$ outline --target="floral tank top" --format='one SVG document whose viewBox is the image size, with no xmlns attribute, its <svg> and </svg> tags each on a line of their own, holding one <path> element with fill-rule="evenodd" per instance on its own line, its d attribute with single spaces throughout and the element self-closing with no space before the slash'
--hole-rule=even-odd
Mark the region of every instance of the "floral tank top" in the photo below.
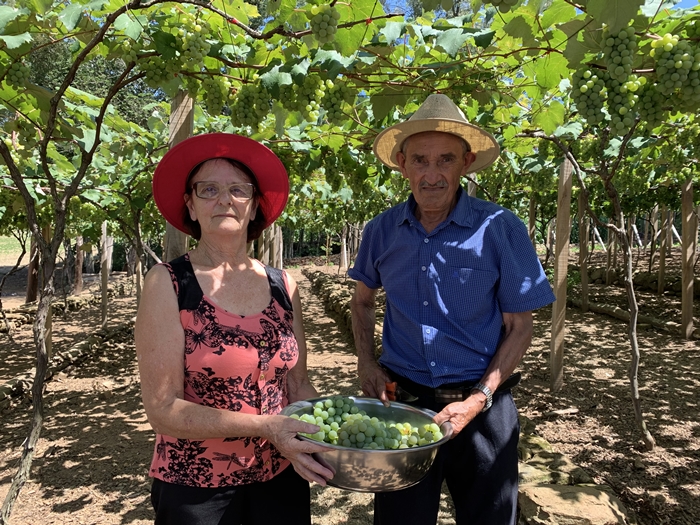
<svg viewBox="0 0 700 525">
<path fill-rule="evenodd" d="M 273 298 L 261 314 L 243 316 L 235 315 L 214 304 L 201 290 L 189 259 L 189 253 L 164 265 L 170 272 L 179 306 L 181 323 L 185 333 L 185 374 L 184 399 L 202 405 L 249 414 L 278 414 L 287 403 L 286 375 L 298 360 L 298 346 L 293 330 L 293 311 L 286 285 L 286 275 L 283 271 L 265 266 Z M 197 440 L 179 439 L 157 433 L 154 454 L 150 469 L 150 476 L 175 484 L 200 487 L 224 487 L 267 481 L 286 468 L 289 463 L 270 442 L 259 437 L 237 437 Z"/>
</svg>

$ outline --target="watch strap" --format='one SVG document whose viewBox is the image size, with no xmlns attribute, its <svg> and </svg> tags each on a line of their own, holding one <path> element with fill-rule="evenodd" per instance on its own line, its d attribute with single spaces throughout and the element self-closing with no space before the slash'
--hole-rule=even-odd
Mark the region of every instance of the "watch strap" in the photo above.
<svg viewBox="0 0 700 525">
<path fill-rule="evenodd" d="M 493 399 L 493 394 L 491 390 L 487 386 L 480 382 L 472 387 L 472 391 L 479 391 L 483 393 L 486 397 L 486 402 L 481 412 L 485 412 L 492 407 Z"/>
</svg>

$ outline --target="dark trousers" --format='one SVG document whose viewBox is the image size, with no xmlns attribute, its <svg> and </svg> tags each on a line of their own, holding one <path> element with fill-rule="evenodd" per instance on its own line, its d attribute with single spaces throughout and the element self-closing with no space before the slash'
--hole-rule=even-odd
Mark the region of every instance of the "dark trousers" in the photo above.
<svg viewBox="0 0 700 525">
<path fill-rule="evenodd" d="M 440 448 L 433 465 L 424 479 L 414 486 L 399 491 L 375 494 L 374 525 L 397 525 L 408 523 L 415 525 L 436 525 L 442 485 L 445 480 L 455 505 L 457 525 L 515 525 L 518 493 L 518 463 L 517 446 L 519 434 L 519 425 L 517 411 L 510 390 L 494 394 L 493 405 L 487 412 L 480 414 L 454 438 Z M 411 404 L 439 412 L 445 405 L 436 403 L 429 399 L 422 398 Z"/>
<path fill-rule="evenodd" d="M 152 480 L 151 499 L 156 514 L 155 525 L 269 525 L 274 524 L 297 525 L 311 525 L 310 498 L 309 483 L 298 475 L 290 464 L 283 472 L 268 481 L 232 487 L 216 488 L 204 488 L 170 484 L 157 479 Z"/>
</svg>

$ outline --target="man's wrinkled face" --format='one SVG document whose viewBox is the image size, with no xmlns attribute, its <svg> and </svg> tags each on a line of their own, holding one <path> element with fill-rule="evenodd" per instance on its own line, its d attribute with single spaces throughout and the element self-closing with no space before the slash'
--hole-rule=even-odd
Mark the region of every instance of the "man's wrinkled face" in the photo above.
<svg viewBox="0 0 700 525">
<path fill-rule="evenodd" d="M 469 167 L 475 159 L 475 155 L 469 151 L 465 141 L 453 134 L 429 131 L 410 136 L 404 143 L 401 150 L 397 155 L 397 161 L 402 175 L 408 179 L 413 194 L 421 213 L 449 213 L 454 206 L 461 177 L 465 175 Z"/>
</svg>

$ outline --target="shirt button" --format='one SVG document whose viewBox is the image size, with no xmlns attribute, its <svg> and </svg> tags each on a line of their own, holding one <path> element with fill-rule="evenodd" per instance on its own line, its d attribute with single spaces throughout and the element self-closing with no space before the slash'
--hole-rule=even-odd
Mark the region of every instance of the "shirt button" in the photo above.
<svg viewBox="0 0 700 525">
<path fill-rule="evenodd" d="M 430 366 L 434 367 L 435 365 L 436 367 L 436 363 L 433 361 L 431 361 L 430 364 Z"/>
<path fill-rule="evenodd" d="M 426 271 L 426 266 L 423 266 L 421 267 L 422 271 Z"/>
<path fill-rule="evenodd" d="M 424 306 L 428 306 L 429 302 L 428 304 L 428 301 L 424 301 Z"/>
<path fill-rule="evenodd" d="M 431 330 L 430 332 L 430 329 L 426 329 L 426 334 L 430 334 Z"/>
<path fill-rule="evenodd" d="M 427 243 L 425 244 L 429 243 L 429 239 L 427 238 L 425 238 L 424 241 L 424 243 Z"/>
<path fill-rule="evenodd" d="M 265 380 L 265 376 L 264 374 L 260 374 L 259 378 L 262 382 L 263 381 Z"/>
</svg>

